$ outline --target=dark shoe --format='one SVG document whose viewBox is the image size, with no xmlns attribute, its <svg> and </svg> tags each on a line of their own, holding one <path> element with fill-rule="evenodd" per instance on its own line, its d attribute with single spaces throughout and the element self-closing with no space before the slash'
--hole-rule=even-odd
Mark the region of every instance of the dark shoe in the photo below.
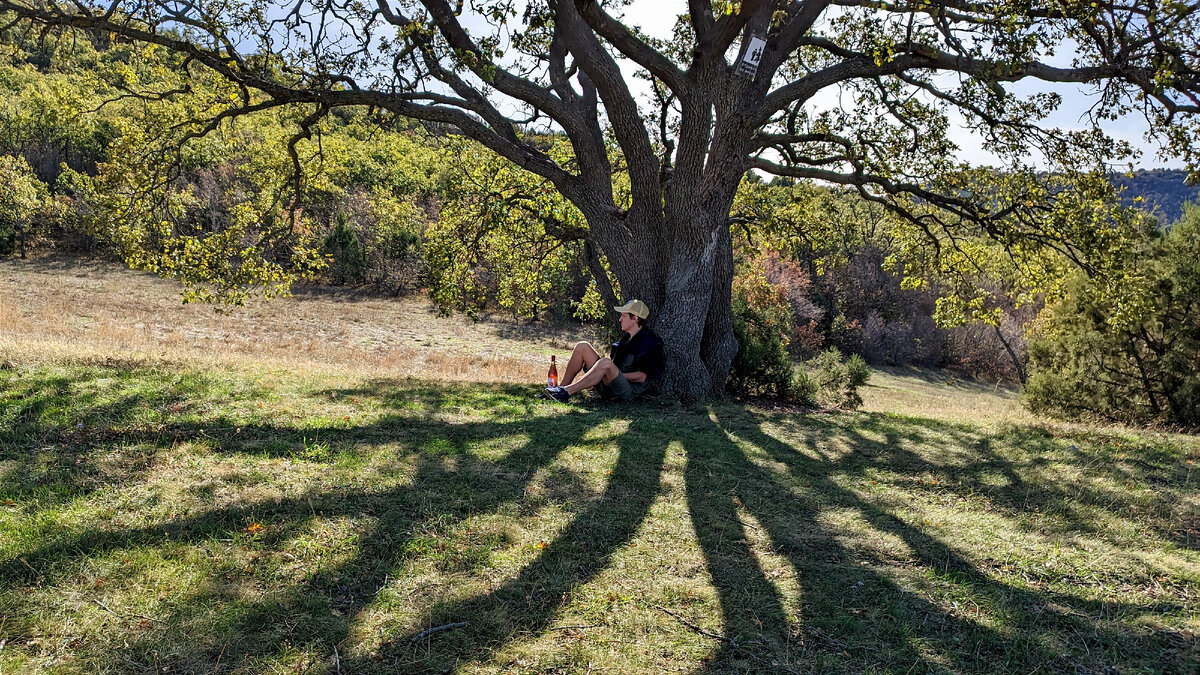
<svg viewBox="0 0 1200 675">
<path fill-rule="evenodd" d="M 557 386 L 553 387 L 547 387 L 545 391 L 547 397 L 552 399 L 561 403 L 567 403 L 570 398 L 570 394 L 562 387 Z"/>
</svg>

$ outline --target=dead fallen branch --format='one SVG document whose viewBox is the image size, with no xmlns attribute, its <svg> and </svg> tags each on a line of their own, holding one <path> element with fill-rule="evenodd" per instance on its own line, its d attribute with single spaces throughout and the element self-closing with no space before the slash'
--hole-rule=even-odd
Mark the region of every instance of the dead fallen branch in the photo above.
<svg viewBox="0 0 1200 675">
<path fill-rule="evenodd" d="M 685 626 L 706 637 L 720 641 L 733 644 L 733 640 L 725 636 L 710 632 L 684 618 L 678 614 L 666 608 L 656 605 L 651 605 L 656 609 L 665 613 L 673 617 Z"/>
<path fill-rule="evenodd" d="M 137 618 L 156 623 L 161 623 L 159 620 L 149 616 L 141 614 L 132 614 L 117 612 L 98 599 L 92 601 L 102 609 L 116 616 L 127 619 Z"/>
<path fill-rule="evenodd" d="M 426 629 L 410 639 L 410 644 L 415 643 L 434 634 L 448 630 L 468 626 L 469 622 L 463 622 L 453 623 Z"/>
</svg>

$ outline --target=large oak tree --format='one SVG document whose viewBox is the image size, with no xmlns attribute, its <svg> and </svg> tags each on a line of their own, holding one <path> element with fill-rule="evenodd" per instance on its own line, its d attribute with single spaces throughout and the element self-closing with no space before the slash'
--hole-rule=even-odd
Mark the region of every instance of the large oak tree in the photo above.
<svg viewBox="0 0 1200 675">
<path fill-rule="evenodd" d="M 734 266 L 728 214 L 740 181 L 749 169 L 854 187 L 928 233 L 931 241 L 953 241 L 955 229 L 969 223 L 998 238 L 1029 237 L 1053 246 L 1070 246 L 1018 191 L 982 193 L 955 157 L 954 124 L 971 127 L 1010 172 L 1037 176 L 1029 155 L 1047 157 L 1051 168 L 1096 168 L 1129 152 L 1094 129 L 1098 122 L 1137 110 L 1167 149 L 1195 165 L 1200 104 L 1200 1 L 1017 0 L 932 2 L 927 0 L 687 0 L 670 40 L 651 38 L 632 26 L 619 1 L 575 0 L 214 0 L 113 0 L 103 3 L 0 0 L 0 10 L 38 29 L 77 29 L 163 46 L 186 57 L 186 68 L 207 68 L 239 86 L 241 98 L 213 112 L 208 126 L 278 105 L 305 107 L 299 138 L 337 107 L 366 106 L 453 129 L 549 182 L 585 216 L 588 248 L 606 255 L 624 297 L 646 300 L 669 349 L 668 388 L 686 398 L 720 395 L 736 348 L 731 327 L 730 290 Z M 1045 128 L 1045 117 L 1063 103 L 1057 95 L 1014 86 L 1022 80 L 1091 84 L 1095 92 L 1083 132 Z M 545 144 L 546 131 L 568 138 L 573 151 L 566 161 Z M 613 188 L 618 173 L 629 180 L 628 191 Z"/>
</svg>

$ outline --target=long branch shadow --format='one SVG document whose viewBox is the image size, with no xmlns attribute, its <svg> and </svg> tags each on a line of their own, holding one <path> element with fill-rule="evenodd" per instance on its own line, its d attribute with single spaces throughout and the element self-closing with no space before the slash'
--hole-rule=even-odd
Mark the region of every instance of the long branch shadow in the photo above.
<svg viewBox="0 0 1200 675">
<path fill-rule="evenodd" d="M 618 457 L 603 494 L 576 515 L 535 560 L 492 592 L 432 608 L 429 626 L 467 621 L 469 625 L 431 644 L 412 643 L 413 635 L 426 626 L 413 626 L 396 638 L 388 651 L 395 664 L 438 671 L 453 666 L 482 660 L 519 635 L 535 635 L 545 631 L 567 601 L 571 591 L 589 582 L 607 568 L 613 556 L 634 537 L 657 497 L 668 438 L 647 428 L 651 425 L 645 413 L 633 413 L 629 429 L 618 439 Z M 367 664 L 352 664 L 365 669 Z"/>
<path fill-rule="evenodd" d="M 85 654 L 90 663 L 112 670 L 205 670 L 217 662 L 251 664 L 300 643 L 328 655 L 376 610 L 392 575 L 426 539 L 475 515 L 535 507 L 524 497 L 534 475 L 602 424 L 629 420 L 629 428 L 616 438 L 617 462 L 600 496 L 588 495 L 567 526 L 530 562 L 491 590 L 457 601 L 419 600 L 413 619 L 389 626 L 380 652 L 341 654 L 343 672 L 438 670 L 481 663 L 515 640 L 546 633 L 576 589 L 597 578 L 638 531 L 658 496 L 667 444 L 678 439 L 684 445 L 686 504 L 717 595 L 725 642 L 704 662 L 701 672 L 910 670 L 972 672 L 1049 670 L 1107 672 L 1114 667 L 1185 671 L 1197 662 L 1196 648 L 1180 630 L 1127 630 L 1113 616 L 1179 614 L 1181 606 L 1159 602 L 1112 602 L 1000 582 L 957 549 L 907 519 L 893 505 L 866 497 L 847 486 L 846 479 L 884 471 L 915 492 L 929 487 L 903 482 L 910 475 L 935 475 L 950 495 L 985 494 L 1001 513 L 1015 518 L 1033 507 L 1056 511 L 1071 528 L 1091 532 L 1086 512 L 1072 510 L 1076 502 L 1118 514 L 1128 503 L 1120 494 L 1085 483 L 1059 485 L 1036 478 L 1041 455 L 1060 449 L 1061 439 L 1035 433 L 986 435 L 966 427 L 872 417 L 830 422 L 809 418 L 790 424 L 786 443 L 765 429 L 769 418 L 730 405 L 716 408 L 717 422 L 682 435 L 644 408 L 599 407 L 565 415 L 539 416 L 522 389 L 491 387 L 484 392 L 382 381 L 314 395 L 331 399 L 366 397 L 387 412 L 368 423 L 321 429 L 321 441 L 348 452 L 385 443 L 397 459 L 413 463 L 412 477 L 396 487 L 325 486 L 300 494 L 211 508 L 195 516 L 132 528 L 60 532 L 30 550 L 0 559 L 0 593 L 15 618 L 38 609 L 23 590 L 68 582 L 88 561 L 126 554 L 140 547 L 209 549 L 239 536 L 252 521 L 269 525 L 254 544 L 264 556 L 282 556 L 289 542 L 329 517 L 359 519 L 358 538 L 347 555 L 285 583 L 238 569 L 232 560 L 205 585 L 154 614 L 164 627 L 122 647 L 110 646 Z M 48 475 L 36 489 L 57 486 L 76 496 L 143 475 L 140 469 L 122 476 L 79 475 L 75 454 L 133 444 L 163 451 L 176 437 L 209 439 L 217 456 L 285 457 L 313 431 L 296 423 L 251 423 L 210 413 L 181 423 L 150 414 L 151 430 L 138 427 L 147 414 L 199 396 L 216 404 L 231 400 L 218 386 L 195 382 L 167 392 L 135 387 L 117 395 L 73 400 L 80 392 L 68 378 L 29 386 L 30 401 L 0 433 L 0 445 L 15 468 L 0 479 L 0 495 L 24 499 L 33 494 L 21 474 L 48 460 L 61 475 Z M 873 529 L 900 541 L 910 554 L 905 560 L 858 548 L 830 523 L 833 512 L 852 512 Z M 785 597 L 748 541 L 760 533 L 793 570 L 799 586 L 798 599 Z M 1179 482 L 1159 458 L 1104 468 L 1118 480 Z M 79 438 L 61 411 L 76 403 L 101 431 Z M 939 585 L 955 588 L 986 611 L 973 614 L 935 598 Z M 427 627 L 466 621 L 470 625 L 413 644 L 410 639 Z M 498 412 L 454 423 L 438 420 L 462 408 Z M 517 444 L 490 458 L 475 452 L 479 445 L 507 439 Z M 212 606 L 223 608 L 217 626 L 198 632 Z M 1078 460 L 1084 468 L 1104 455 L 1084 448 Z M 460 574 L 473 574 L 475 561 L 450 560 Z M 1025 444 L 1022 463 L 1011 459 L 1013 443 Z M 917 446 L 943 448 L 944 454 L 914 452 Z M 23 618 L 3 630 L 19 637 Z M 37 448 L 47 460 L 22 455 Z"/>
<path fill-rule="evenodd" d="M 744 508 L 749 494 L 758 495 L 760 477 L 747 472 L 750 466 L 741 450 L 720 435 L 710 433 L 703 443 L 690 443 L 686 448 L 685 480 L 688 510 L 714 586 L 717 591 L 726 642 L 709 660 L 704 672 L 720 673 L 747 669 L 752 671 L 762 665 L 748 658 L 761 650 L 771 654 L 786 653 L 793 634 L 793 627 L 782 597 L 768 578 L 750 546 L 747 527 L 738 511 L 739 506 Z M 742 490 L 744 481 L 754 484 Z"/>
<path fill-rule="evenodd" d="M 271 653 L 289 641 L 314 640 L 330 647 L 343 639 L 350 624 L 385 583 L 388 575 L 406 554 L 406 545 L 423 522 L 461 519 L 520 499 L 536 471 L 552 462 L 562 450 L 579 441 L 591 427 L 612 417 L 606 414 L 498 422 L 489 420 L 452 424 L 429 419 L 428 414 L 445 404 L 429 391 L 423 391 L 425 402 L 415 416 L 386 416 L 372 424 L 324 432 L 328 442 L 345 446 L 388 438 L 416 458 L 417 472 L 406 486 L 384 491 L 333 488 L 282 499 L 266 500 L 210 509 L 194 517 L 125 530 L 94 530 L 59 534 L 38 547 L 0 561 L 0 590 L 20 606 L 19 588 L 59 583 L 69 578 L 81 561 L 143 546 L 169 547 L 235 538 L 248 523 L 261 520 L 271 525 L 258 544 L 263 551 L 275 551 L 309 525 L 319 507 L 324 514 L 375 518 L 375 523 L 352 556 L 313 575 L 283 593 L 268 594 L 260 601 L 247 603 L 230 584 L 215 583 L 208 590 L 174 607 L 162 621 L 172 631 L 99 656 L 120 670 L 136 664 L 172 662 L 183 668 L 218 658 L 243 659 Z M 172 425 L 174 436 L 221 438 L 218 453 L 248 452 L 261 457 L 263 440 L 280 435 L 298 440 L 303 430 L 261 425 L 234 428 L 233 424 L 211 419 L 202 422 Z M 48 392 L 52 403 L 22 415 L 23 428 L 9 437 L 15 447 L 33 438 L 71 433 L 42 415 L 49 408 L 61 409 L 72 390 L 65 381 Z M 193 625 L 202 607 L 221 602 L 235 610 L 223 617 L 219 633 L 192 640 L 174 627 Z M 494 439 L 524 439 L 524 443 L 496 460 L 481 460 L 470 452 L 471 446 Z M 145 400 L 122 396 L 105 416 L 115 426 L 140 405 L 157 407 L 161 398 L 152 394 Z M 53 476 L 64 490 L 79 495 L 90 493 L 73 483 L 77 475 Z M 107 443 L 125 443 L 144 435 L 142 431 L 109 432 Z M 33 606 L 17 607 L 15 615 L 32 615 Z M 166 643 L 172 645 L 172 654 L 155 654 Z M 621 477 L 631 474 L 626 463 L 619 465 Z M 160 431 L 141 440 L 162 441 Z M 23 497 L 11 484 L 7 493 Z"/>
<path fill-rule="evenodd" d="M 1168 668 L 1195 667 L 1196 651 L 1187 649 L 1187 636 L 1177 631 L 1130 631 L 1111 626 L 1098 618 L 1128 612 L 1151 614 L 1181 609 L 1164 603 L 1128 604 L 1082 599 L 1068 594 L 1014 587 L 989 577 L 957 551 L 926 532 L 839 484 L 834 477 L 878 465 L 919 466 L 920 459 L 900 449 L 898 434 L 888 433 L 881 442 L 850 433 L 851 451 L 841 459 L 816 458 L 768 434 L 745 415 L 725 415 L 720 429 L 760 450 L 785 467 L 791 480 L 806 486 L 810 499 L 791 497 L 778 478 L 754 462 L 732 440 L 711 448 L 689 449 L 689 465 L 695 451 L 698 463 L 717 461 L 725 468 L 701 490 L 689 490 L 689 503 L 696 512 L 712 509 L 703 495 L 736 488 L 740 502 L 762 524 L 774 548 L 788 558 L 801 582 L 802 607 L 796 616 L 759 630 L 758 651 L 736 614 L 747 611 L 746 596 L 773 598 L 766 579 L 756 571 L 752 555 L 739 551 L 741 560 L 728 561 L 729 551 L 701 538 L 707 561 L 713 573 L 727 630 L 740 637 L 741 643 L 725 643 L 703 672 L 755 671 L 774 667 L 853 672 L 879 668 L 987 672 L 1045 668 L 1104 672 L 1116 662 L 1125 666 L 1162 668 L 1162 655 L 1175 655 Z M 968 598 L 988 608 L 991 622 L 925 598 L 918 589 L 905 586 L 887 572 L 899 563 L 848 549 L 820 518 L 823 510 L 856 510 L 873 528 L 899 536 L 928 575 L 968 589 Z M 737 516 L 726 507 L 720 521 Z M 778 507 L 786 499 L 786 512 Z"/>
<path fill-rule="evenodd" d="M 349 630 L 385 587 L 413 543 L 431 523 L 441 526 L 521 501 L 533 475 L 600 423 L 632 416 L 630 427 L 617 441 L 619 456 L 602 496 L 594 498 L 544 550 L 518 574 L 493 591 L 465 601 L 428 607 L 428 617 L 470 617 L 471 629 L 438 641 L 436 649 L 414 652 L 403 632 L 417 633 L 424 625 L 403 626 L 383 655 L 393 662 L 430 667 L 478 659 L 516 636 L 545 629 L 571 590 L 603 571 L 614 554 L 635 535 L 656 496 L 668 435 L 642 432 L 649 419 L 629 408 L 615 407 L 566 416 L 498 422 L 490 420 L 448 424 L 429 417 L 463 403 L 444 390 L 420 389 L 403 398 L 390 397 L 388 382 L 322 395 L 377 396 L 386 407 L 405 410 L 368 424 L 322 430 L 322 441 L 344 448 L 378 443 L 382 439 L 416 462 L 416 472 L 404 486 L 383 491 L 338 487 L 277 499 L 269 499 L 210 509 L 192 517 L 119 531 L 106 529 L 63 533 L 20 555 L 0 560 L 0 591 L 16 603 L 16 614 L 33 614 L 33 601 L 20 600 L 18 590 L 68 581 L 82 562 L 143 547 L 200 546 L 235 538 L 253 521 L 269 524 L 255 544 L 265 555 L 278 553 L 319 517 L 373 518 L 374 524 L 360 536 L 353 554 L 286 588 L 246 600 L 245 571 L 226 566 L 208 586 L 173 604 L 159 619 L 167 629 L 123 647 L 90 654 L 96 663 L 118 669 L 171 667 L 186 670 L 224 659 L 226 663 L 244 663 L 296 644 L 313 643 L 328 651 L 347 637 Z M 163 398 L 152 394 L 143 399 L 132 396 L 116 399 L 116 406 L 99 412 L 110 425 L 100 444 L 149 443 L 163 449 L 168 437 L 219 439 L 213 453 L 281 456 L 310 430 L 265 424 L 240 425 L 220 417 L 178 424 L 150 432 L 122 428 L 138 407 L 162 408 Z M 18 447 L 34 435 L 64 437 L 72 432 L 44 416 L 45 410 L 65 407 L 72 388 L 65 383 L 48 394 L 47 407 L 23 415 L 25 427 L 9 439 Z M 491 439 L 522 439 L 522 443 L 499 458 L 487 461 L 473 454 L 472 447 Z M 225 606 L 217 630 L 203 636 L 189 635 L 185 627 L 203 621 L 204 607 Z M 350 672 L 389 668 L 374 658 L 350 654 L 342 663 Z M 494 394 L 511 413 L 513 393 L 499 388 Z M 68 475 L 57 478 L 79 495 L 89 495 Z"/>
<path fill-rule="evenodd" d="M 1031 514 L 1054 513 L 1063 532 L 1102 537 L 1106 534 L 1092 510 L 1120 519 L 1137 510 L 1160 516 L 1146 521 L 1145 528 L 1183 548 L 1200 549 L 1200 539 L 1166 515 L 1183 509 L 1190 468 L 1176 453 L 1159 444 L 1134 443 L 1118 434 L 1097 433 L 1062 436 L 1036 426 L 1008 426 L 989 434 L 971 426 L 930 420 L 910 421 L 874 415 L 862 418 L 851 432 L 842 423 L 816 419 L 783 424 L 789 437 L 807 441 L 810 447 L 823 442 L 838 441 L 854 445 L 854 452 L 843 458 L 838 470 L 858 474 L 874 467 L 905 476 L 894 481 L 916 491 L 929 491 L 924 474 L 937 479 L 938 491 L 955 490 L 960 497 L 984 497 L 990 507 L 1018 519 L 1028 531 L 1043 531 L 1047 524 L 1026 519 Z M 938 446 L 948 450 L 939 460 L 913 453 L 908 447 Z M 1139 495 L 1129 487 L 1154 486 L 1154 493 Z M 887 434 L 887 443 L 871 439 L 871 435 Z"/>
</svg>

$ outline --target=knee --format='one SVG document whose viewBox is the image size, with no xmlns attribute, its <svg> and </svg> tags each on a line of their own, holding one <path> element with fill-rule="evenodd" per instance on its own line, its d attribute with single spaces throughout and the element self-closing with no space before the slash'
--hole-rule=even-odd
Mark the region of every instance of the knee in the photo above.
<svg viewBox="0 0 1200 675">
<path fill-rule="evenodd" d="M 610 358 L 605 357 L 599 359 L 596 363 L 594 367 L 601 370 L 615 370 L 616 368 L 615 364 L 611 360 Z"/>
<path fill-rule="evenodd" d="M 582 341 L 577 343 L 574 347 L 574 353 L 586 352 L 592 349 L 591 344 L 585 341 Z"/>
</svg>

